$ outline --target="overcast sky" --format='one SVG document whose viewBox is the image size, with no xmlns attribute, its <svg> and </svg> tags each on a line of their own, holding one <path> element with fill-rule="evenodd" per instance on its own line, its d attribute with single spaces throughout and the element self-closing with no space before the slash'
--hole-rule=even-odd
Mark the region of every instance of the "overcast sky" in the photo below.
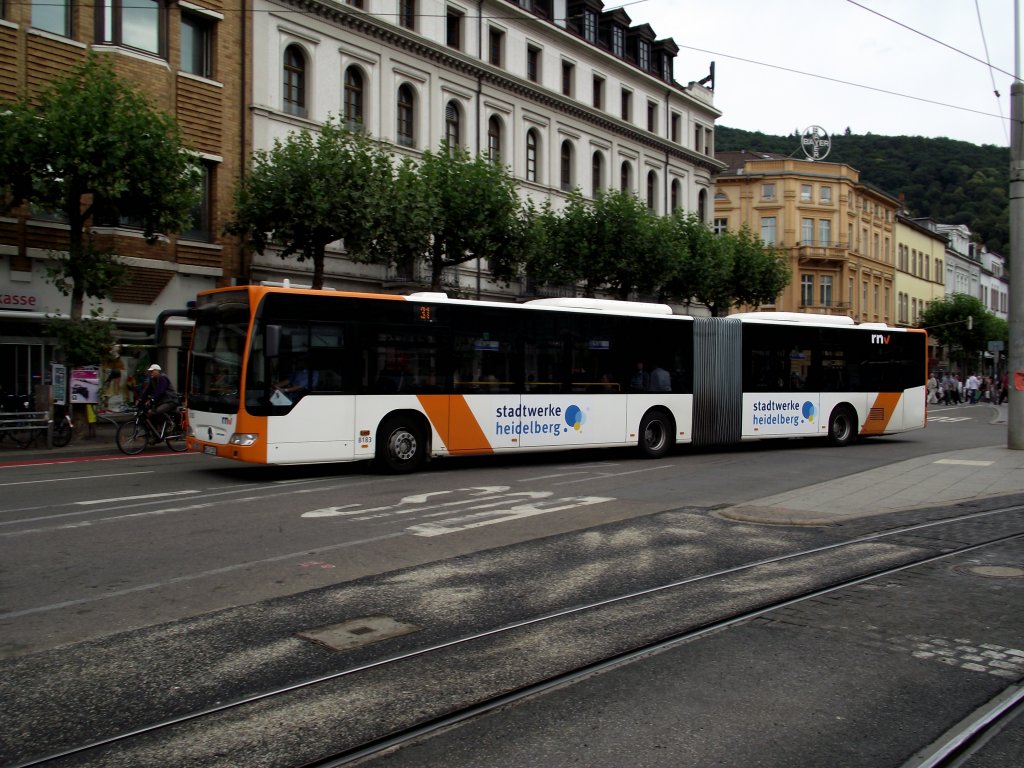
<svg viewBox="0 0 1024 768">
<path fill-rule="evenodd" d="M 816 124 L 835 136 L 849 127 L 854 133 L 955 138 L 974 143 L 1008 146 L 1009 94 L 1014 72 L 1014 0 L 818 0 L 804 3 L 793 0 L 629 0 L 621 5 L 635 24 L 650 23 L 658 38 L 672 37 L 681 49 L 675 63 L 675 79 L 682 84 L 705 77 L 711 61 L 716 62 L 715 105 L 723 113 L 719 125 L 784 136 Z M 612 0 L 606 0 L 605 10 L 620 7 Z"/>
</svg>

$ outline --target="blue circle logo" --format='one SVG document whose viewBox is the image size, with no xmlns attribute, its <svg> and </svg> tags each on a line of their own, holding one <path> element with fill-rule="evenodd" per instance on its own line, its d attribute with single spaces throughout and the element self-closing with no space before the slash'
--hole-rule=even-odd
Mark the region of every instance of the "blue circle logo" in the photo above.
<svg viewBox="0 0 1024 768">
<path fill-rule="evenodd" d="M 815 415 L 815 408 L 812 402 L 806 400 L 802 407 L 802 414 L 805 420 L 813 423 Z"/>
<path fill-rule="evenodd" d="M 586 419 L 584 412 L 576 405 L 572 405 L 566 408 L 564 419 L 567 425 L 577 432 L 580 431 L 582 426 Z"/>
</svg>

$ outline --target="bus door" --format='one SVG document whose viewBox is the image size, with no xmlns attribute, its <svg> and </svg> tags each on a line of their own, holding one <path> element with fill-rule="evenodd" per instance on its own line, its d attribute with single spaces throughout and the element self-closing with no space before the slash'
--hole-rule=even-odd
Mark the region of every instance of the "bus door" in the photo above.
<svg viewBox="0 0 1024 768">
<path fill-rule="evenodd" d="M 462 311 L 452 328 L 453 346 L 453 395 L 450 400 L 449 427 L 446 443 L 450 453 L 479 453 L 518 448 L 521 444 L 521 431 L 517 415 L 520 411 L 520 376 L 515 351 L 515 330 L 507 320 L 490 308 L 467 308 Z"/>
<path fill-rule="evenodd" d="M 616 330 L 615 319 L 597 315 L 554 315 L 550 313 L 539 314 L 530 318 L 533 326 L 524 341 L 525 380 L 519 419 L 522 446 L 531 448 L 621 444 L 627 439 L 626 392 L 628 371 L 623 361 L 624 333 Z"/>
</svg>

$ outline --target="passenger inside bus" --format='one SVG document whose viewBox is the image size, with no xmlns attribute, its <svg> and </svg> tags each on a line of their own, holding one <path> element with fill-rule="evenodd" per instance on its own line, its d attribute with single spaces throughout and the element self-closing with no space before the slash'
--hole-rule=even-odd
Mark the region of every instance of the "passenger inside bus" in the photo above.
<svg viewBox="0 0 1024 768">
<path fill-rule="evenodd" d="M 308 356 L 304 353 L 299 353 L 293 357 L 292 372 L 284 379 L 277 382 L 276 387 L 288 396 L 291 401 L 295 402 L 316 386 L 319 379 L 319 373 L 315 370 L 310 370 Z"/>
</svg>

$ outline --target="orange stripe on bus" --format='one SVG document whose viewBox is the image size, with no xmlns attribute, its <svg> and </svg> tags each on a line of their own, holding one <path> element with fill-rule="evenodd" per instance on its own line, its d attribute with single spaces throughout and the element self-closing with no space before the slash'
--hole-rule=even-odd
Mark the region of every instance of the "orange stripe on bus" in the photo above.
<svg viewBox="0 0 1024 768">
<path fill-rule="evenodd" d="M 465 399 L 463 395 L 418 395 L 418 399 L 434 429 L 446 446 L 449 452 L 489 454 L 493 453 L 493 449 Z"/>
<path fill-rule="evenodd" d="M 869 411 L 868 418 L 862 428 L 860 434 L 865 435 L 874 435 L 884 433 L 901 398 L 902 393 L 879 393 Z"/>
</svg>

